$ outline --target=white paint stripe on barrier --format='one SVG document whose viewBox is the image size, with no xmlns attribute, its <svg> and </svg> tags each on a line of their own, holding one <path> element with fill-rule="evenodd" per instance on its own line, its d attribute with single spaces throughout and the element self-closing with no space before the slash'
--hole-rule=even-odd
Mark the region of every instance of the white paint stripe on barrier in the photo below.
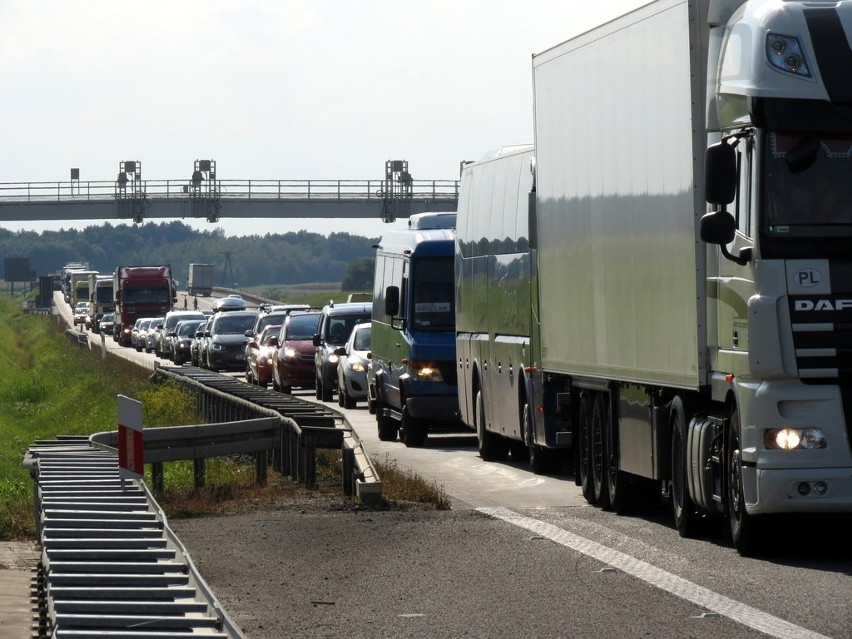
<svg viewBox="0 0 852 639">
<path fill-rule="evenodd" d="M 618 569 L 666 592 L 726 617 L 736 622 L 779 639 L 830 639 L 824 635 L 801 627 L 715 592 L 621 552 L 562 529 L 554 525 L 522 515 L 505 508 L 493 507 L 479 507 L 478 511 L 530 531 Z"/>
</svg>

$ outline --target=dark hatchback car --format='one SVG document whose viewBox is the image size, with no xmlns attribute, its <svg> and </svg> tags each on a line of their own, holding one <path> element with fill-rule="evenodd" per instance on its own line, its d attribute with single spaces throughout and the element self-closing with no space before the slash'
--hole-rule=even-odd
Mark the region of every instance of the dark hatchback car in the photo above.
<svg viewBox="0 0 852 639">
<path fill-rule="evenodd" d="M 212 370 L 224 370 L 245 371 L 245 347 L 247 339 L 245 333 L 254 326 L 258 311 L 230 311 L 215 314 L 205 334 L 207 341 L 203 354 L 204 358 L 203 366 Z"/>
<path fill-rule="evenodd" d="M 207 319 L 189 319 L 178 322 L 171 334 L 170 344 L 171 346 L 170 358 L 174 363 L 179 365 L 191 361 L 191 347 L 197 331 L 202 325 L 206 323 Z"/>
<path fill-rule="evenodd" d="M 273 389 L 290 394 L 293 388 L 314 388 L 315 376 L 313 336 L 316 332 L 320 312 L 303 312 L 295 311 L 286 318 L 275 341 L 276 349 L 273 353 Z"/>
</svg>

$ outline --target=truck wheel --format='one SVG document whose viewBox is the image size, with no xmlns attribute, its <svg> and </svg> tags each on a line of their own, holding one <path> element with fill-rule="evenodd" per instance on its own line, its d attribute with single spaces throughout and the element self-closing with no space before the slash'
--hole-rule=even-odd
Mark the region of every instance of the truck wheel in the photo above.
<svg viewBox="0 0 852 639">
<path fill-rule="evenodd" d="M 592 461 L 591 466 L 593 490 L 596 505 L 604 509 L 609 509 L 609 493 L 607 481 L 608 474 L 606 452 L 606 419 L 607 411 L 604 393 L 597 393 L 593 404 L 591 436 L 592 452 Z"/>
<path fill-rule="evenodd" d="M 408 411 L 407 407 L 403 407 L 402 416 L 399 430 L 402 442 L 408 447 L 422 447 L 426 441 L 428 429 L 427 424 L 424 420 L 412 417 Z"/>
<path fill-rule="evenodd" d="M 582 493 L 588 503 L 595 504 L 591 467 L 592 463 L 592 439 L 591 435 L 592 407 L 593 399 L 584 393 L 580 404 L 578 424 L 578 471 Z"/>
<path fill-rule="evenodd" d="M 741 451 L 739 433 L 739 422 L 738 411 L 734 410 L 729 421 L 726 457 L 727 468 L 726 495 L 726 507 L 731 535 L 734 546 L 741 555 L 746 556 L 753 555 L 757 552 L 761 528 L 759 519 L 754 516 L 748 514 L 746 510 L 743 489 Z"/>
<path fill-rule="evenodd" d="M 671 414 L 671 491 L 673 512 L 676 526 L 681 537 L 691 537 L 695 535 L 698 524 L 698 515 L 696 507 L 689 493 L 688 482 L 687 443 L 687 426 L 685 412 L 681 398 L 677 397 L 673 400 Z"/>
<path fill-rule="evenodd" d="M 619 456 L 620 452 L 617 431 L 617 425 L 611 412 L 610 396 L 606 393 L 602 393 L 601 397 L 605 406 L 605 445 L 607 476 L 608 498 L 611 509 L 618 514 L 624 514 L 632 500 L 630 493 L 631 486 L 630 481 L 620 469 Z"/>
<path fill-rule="evenodd" d="M 478 443 L 478 450 L 481 458 L 485 461 L 502 461 L 506 459 L 508 455 L 508 446 L 502 437 L 486 430 L 484 400 L 480 389 L 476 394 L 475 402 L 476 412 L 476 427 Z"/>
<path fill-rule="evenodd" d="M 376 408 L 375 412 L 378 430 L 378 436 L 381 441 L 396 441 L 397 435 L 399 429 L 396 421 L 390 417 L 384 415 L 383 405 L 379 397 L 376 400 Z"/>
</svg>

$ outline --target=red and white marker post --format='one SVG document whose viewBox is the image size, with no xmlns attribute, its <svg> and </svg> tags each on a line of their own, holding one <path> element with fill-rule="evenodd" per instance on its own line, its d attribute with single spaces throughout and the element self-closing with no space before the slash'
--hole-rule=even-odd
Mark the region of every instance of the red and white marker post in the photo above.
<svg viewBox="0 0 852 639">
<path fill-rule="evenodd" d="M 144 473 L 144 448 L 142 414 L 143 416 L 142 404 L 138 401 L 118 394 L 118 438 L 119 472 L 123 487 L 125 479 L 140 479 Z"/>
</svg>

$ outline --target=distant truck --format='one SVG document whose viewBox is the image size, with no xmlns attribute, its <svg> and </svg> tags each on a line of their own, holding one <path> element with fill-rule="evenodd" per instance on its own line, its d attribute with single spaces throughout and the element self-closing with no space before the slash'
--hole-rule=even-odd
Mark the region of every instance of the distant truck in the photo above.
<svg viewBox="0 0 852 639">
<path fill-rule="evenodd" d="M 481 277 L 511 285 L 526 258 L 530 294 L 480 300 L 495 323 L 532 312 L 527 348 L 519 360 L 491 354 L 487 360 L 459 348 L 458 360 L 466 419 L 476 424 L 482 457 L 500 457 L 517 440 L 557 454 L 569 443 L 576 480 L 588 502 L 619 513 L 669 494 L 675 524 L 682 537 L 699 533 L 710 516 L 724 521 L 736 548 L 743 554 L 760 553 L 765 537 L 784 533 L 769 526 L 776 514 L 852 514 L 852 357 L 849 350 L 852 310 L 849 246 L 852 239 L 852 172 L 850 97 L 852 3 L 800 0 L 658 0 L 533 57 L 534 162 L 528 212 L 521 206 L 491 206 L 525 194 L 499 186 L 479 197 L 475 164 L 464 168 L 459 203 L 458 288 L 477 287 Z M 500 374 L 516 376 L 513 411 L 471 410 L 471 391 L 488 387 L 478 379 Z M 491 271 L 463 262 L 478 254 Z M 485 407 L 497 398 L 483 396 L 474 404 Z M 459 328 L 459 342 L 475 342 Z M 526 339 L 498 332 L 496 339 Z"/>
<path fill-rule="evenodd" d="M 90 276 L 96 276 L 99 272 L 92 270 L 73 270 L 69 272 L 69 305 L 73 307 L 80 302 L 90 302 L 89 280 Z"/>
<path fill-rule="evenodd" d="M 100 319 L 104 314 L 113 312 L 114 308 L 114 277 L 111 275 L 97 274 L 89 275 L 89 295 L 91 303 L 90 308 L 90 326 L 95 327 Z"/>
<path fill-rule="evenodd" d="M 119 266 L 116 270 L 113 282 L 115 298 L 115 321 L 119 344 L 125 346 L 131 346 L 131 331 L 137 319 L 151 317 L 163 317 L 172 310 L 177 299 L 177 294 L 171 275 L 171 268 L 168 264 L 157 266 Z"/>
<path fill-rule="evenodd" d="M 455 298 L 453 269 L 455 213 L 423 213 L 411 216 L 408 229 L 387 231 L 377 246 L 372 307 L 371 364 L 368 374 L 368 406 L 376 415 L 379 439 L 392 442 L 398 436 L 407 447 L 423 446 L 430 429 L 460 426 L 456 385 L 455 346 Z"/>
<path fill-rule="evenodd" d="M 212 294 L 214 274 L 214 267 L 212 264 L 196 263 L 190 263 L 188 272 L 187 283 L 187 291 L 189 295 L 194 295 L 209 296 Z"/>
</svg>

